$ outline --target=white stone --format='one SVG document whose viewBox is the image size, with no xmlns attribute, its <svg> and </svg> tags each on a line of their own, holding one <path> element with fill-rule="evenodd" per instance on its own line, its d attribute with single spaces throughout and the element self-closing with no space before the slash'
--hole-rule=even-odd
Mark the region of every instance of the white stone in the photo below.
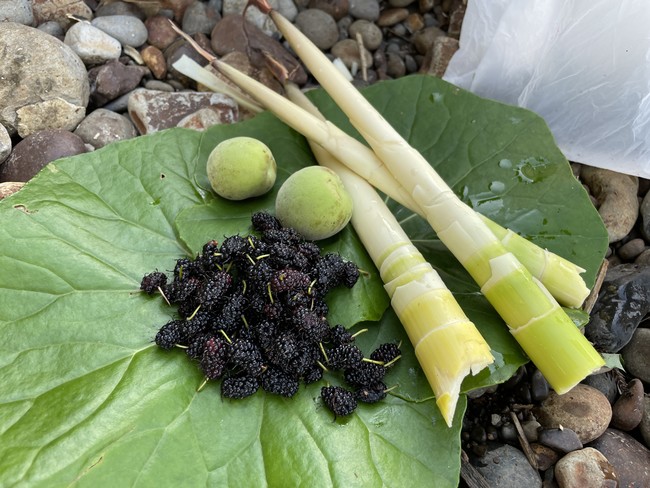
<svg viewBox="0 0 650 488">
<path fill-rule="evenodd" d="M 86 22 L 78 22 L 71 27 L 66 34 L 64 41 L 81 59 L 87 65 L 103 64 L 108 61 L 119 59 L 122 51 L 122 47 L 119 41 L 106 33 Z"/>
</svg>

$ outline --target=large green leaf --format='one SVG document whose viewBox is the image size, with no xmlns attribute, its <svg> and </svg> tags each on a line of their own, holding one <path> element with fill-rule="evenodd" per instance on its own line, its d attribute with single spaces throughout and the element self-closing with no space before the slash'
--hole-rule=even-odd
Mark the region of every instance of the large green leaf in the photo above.
<svg viewBox="0 0 650 488">
<path fill-rule="evenodd" d="M 437 411 L 431 392 L 398 321 L 391 311 L 382 314 L 388 302 L 373 267 L 351 228 L 325 244 L 370 271 L 352 293 L 337 292 L 331 298 L 332 320 L 369 331 L 358 337 L 364 351 L 386 340 L 402 340 L 404 354 L 387 380 L 397 388 L 379 405 L 362 405 L 352 417 L 334 421 L 317 399 L 319 384 L 304 388 L 291 400 L 260 393 L 243 401 L 224 401 L 215 384 L 196 392 L 202 376 L 180 350 L 162 352 L 151 343 L 157 328 L 174 314 L 161 300 L 137 292 L 141 275 L 154 269 L 169 270 L 178 256 L 195 254 L 206 240 L 249 231 L 249 215 L 255 210 L 272 209 L 274 194 L 244 203 L 225 202 L 209 193 L 204 166 L 209 152 L 219 141 L 237 135 L 255 136 L 271 146 L 280 168 L 278 185 L 291 171 L 314 162 L 303 139 L 266 113 L 246 123 L 212 128 L 204 134 L 178 129 L 112 145 L 96 152 L 51 163 L 20 192 L 0 202 L 0 375 L 0 481 L 2 485 L 57 486 L 370 486 L 455 486 L 460 466 L 460 426 L 466 400 L 461 399 L 453 428 L 448 429 Z M 554 145 L 542 121 L 524 111 L 482 100 L 433 78 L 415 77 L 375 86 L 366 93 L 390 121 L 404 132 L 466 199 L 491 216 L 586 267 L 592 280 L 607 241 L 600 221 Z M 497 359 L 494 367 L 466 383 L 466 389 L 503 382 L 525 359 L 502 323 L 466 275 L 422 221 L 395 207 L 409 233 L 439 271 L 487 338 Z M 493 181 L 504 181 L 501 205 L 489 204 L 485 193 Z M 344 126 L 345 121 L 321 95 L 318 104 Z M 543 161 L 541 176 L 527 173 L 529 160 Z M 518 171 L 510 173 L 497 163 L 508 159 Z"/>
</svg>

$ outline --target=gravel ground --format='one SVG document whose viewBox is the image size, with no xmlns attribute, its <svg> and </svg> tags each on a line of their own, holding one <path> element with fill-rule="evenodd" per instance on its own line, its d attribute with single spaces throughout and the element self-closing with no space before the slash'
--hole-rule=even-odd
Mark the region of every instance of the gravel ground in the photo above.
<svg viewBox="0 0 650 488">
<path fill-rule="evenodd" d="M 279 89 L 273 77 L 249 56 L 248 48 L 263 46 L 291 70 L 294 81 L 305 88 L 316 84 L 282 43 L 269 20 L 251 8 L 246 15 L 250 25 L 244 34 L 241 20 L 245 2 L 238 0 L 163 0 L 159 3 L 83 0 L 18 0 L 0 3 L 0 35 L 6 48 L 0 57 L 0 104 L 0 198 L 17 190 L 47 163 L 61 157 L 92 151 L 110 143 L 176 126 L 202 130 L 216 123 L 232 123 L 249 115 L 225 96 L 205 92 L 170 66 L 184 53 L 201 63 L 202 58 L 169 27 L 171 18 L 203 48 L 240 68 L 272 88 Z M 532 365 L 524 367 L 504 385 L 472 393 L 461 436 L 467 457 L 461 483 L 465 486 L 650 486 L 650 398 L 643 394 L 650 384 L 650 330 L 644 318 L 650 307 L 650 198 L 648 181 L 574 163 L 574 173 L 585 184 L 609 231 L 610 246 L 601 289 L 586 333 L 601 351 L 622 354 L 627 370 L 614 369 L 591 377 L 571 392 L 559 398 Z M 271 4 L 301 28 L 326 53 L 343 61 L 358 87 L 418 72 L 441 77 L 457 45 L 465 7 L 463 0 L 276 0 Z"/>
</svg>

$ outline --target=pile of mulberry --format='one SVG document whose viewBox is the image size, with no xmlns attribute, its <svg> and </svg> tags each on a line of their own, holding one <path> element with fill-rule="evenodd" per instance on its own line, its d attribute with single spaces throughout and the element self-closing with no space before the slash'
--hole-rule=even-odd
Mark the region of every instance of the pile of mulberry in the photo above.
<svg viewBox="0 0 650 488">
<path fill-rule="evenodd" d="M 222 397 L 234 399 L 246 398 L 260 390 L 287 398 L 295 395 L 301 383 L 309 384 L 322 379 L 324 372 L 338 372 L 348 386 L 324 386 L 321 390 L 322 403 L 337 416 L 350 415 L 357 406 L 357 402 L 373 403 L 386 397 L 385 374 L 400 356 L 399 345 L 391 343 L 381 344 L 367 359 L 354 343 L 355 337 L 339 324 L 331 326 L 327 320 L 328 309 L 325 298 L 329 291 L 338 287 L 352 288 L 359 278 L 359 268 L 335 253 L 322 253 L 315 243 L 303 239 L 295 230 L 283 227 L 275 217 L 260 211 L 252 216 L 253 235 L 227 237 L 220 245 L 216 240 L 207 241 L 198 257 L 177 259 L 171 276 L 156 270 L 143 277 L 140 288 L 145 294 L 159 294 L 171 305 L 176 307 L 178 316 L 161 327 L 154 339 L 159 348 L 168 350 L 177 346 L 185 349 L 187 356 L 197 364 L 208 381 L 220 380 Z"/>
</svg>

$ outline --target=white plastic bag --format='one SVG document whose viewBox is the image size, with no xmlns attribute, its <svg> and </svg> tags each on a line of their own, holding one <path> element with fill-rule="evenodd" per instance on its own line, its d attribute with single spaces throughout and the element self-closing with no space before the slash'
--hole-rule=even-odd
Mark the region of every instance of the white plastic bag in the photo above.
<svg viewBox="0 0 650 488">
<path fill-rule="evenodd" d="M 444 79 L 479 95 L 530 109 L 545 119 L 566 157 L 570 160 L 650 179 L 650 0 L 469 0 L 460 38 L 460 49 L 451 60 Z"/>
</svg>

